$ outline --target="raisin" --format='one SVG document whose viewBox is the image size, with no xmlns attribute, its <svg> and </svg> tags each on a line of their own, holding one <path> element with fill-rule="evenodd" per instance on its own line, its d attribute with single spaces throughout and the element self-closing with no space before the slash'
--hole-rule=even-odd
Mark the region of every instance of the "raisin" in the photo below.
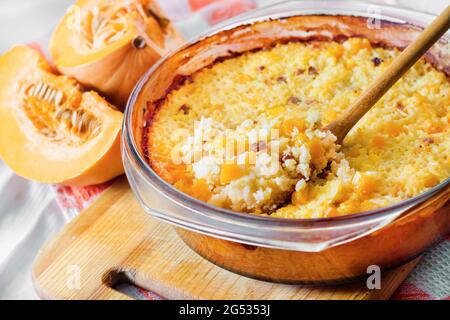
<svg viewBox="0 0 450 320">
<path fill-rule="evenodd" d="M 376 57 L 372 59 L 372 61 L 375 67 L 376 66 L 377 66 L 381 64 L 384 60 L 378 57 Z"/>
<path fill-rule="evenodd" d="M 318 175 L 317 173 L 317 177 L 321 179 L 326 179 L 326 176 L 327 178 L 329 172 L 331 172 L 331 168 L 332 162 L 328 162 L 326 168 L 322 170 Z"/>
<path fill-rule="evenodd" d="M 189 106 L 188 106 L 185 104 L 183 104 L 179 109 L 178 111 L 182 111 L 184 115 L 188 115 L 190 110 Z"/>
<path fill-rule="evenodd" d="M 295 159 L 292 153 L 283 153 L 282 157 L 281 158 L 282 163 L 287 162 L 285 161 L 290 160 Z"/>
<path fill-rule="evenodd" d="M 405 107 L 401 102 L 397 102 L 396 104 L 396 108 L 400 110 L 404 110 L 405 108 Z"/>
<path fill-rule="evenodd" d="M 423 139 L 423 143 L 424 142 L 428 144 L 430 144 L 434 143 L 434 139 L 431 137 L 427 137 Z"/>
<path fill-rule="evenodd" d="M 300 104 L 301 100 L 298 98 L 294 96 L 293 96 L 289 98 L 288 101 L 289 103 L 297 105 Z"/>
<path fill-rule="evenodd" d="M 308 74 L 311 75 L 317 75 L 319 74 L 318 70 L 314 67 L 310 66 L 308 69 Z"/>
</svg>

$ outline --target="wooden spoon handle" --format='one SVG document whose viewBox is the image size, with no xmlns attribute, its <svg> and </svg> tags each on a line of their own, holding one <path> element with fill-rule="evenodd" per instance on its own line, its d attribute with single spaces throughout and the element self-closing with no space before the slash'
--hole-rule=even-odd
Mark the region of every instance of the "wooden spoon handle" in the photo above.
<svg viewBox="0 0 450 320">
<path fill-rule="evenodd" d="M 335 121 L 324 128 L 331 131 L 338 139 L 338 143 L 341 143 L 350 130 L 370 109 L 397 81 L 403 74 L 417 62 L 420 58 L 450 27 L 450 5 L 418 36 L 418 38 L 410 44 L 391 64 L 370 86 L 349 108 L 345 110 L 341 116 Z"/>
</svg>

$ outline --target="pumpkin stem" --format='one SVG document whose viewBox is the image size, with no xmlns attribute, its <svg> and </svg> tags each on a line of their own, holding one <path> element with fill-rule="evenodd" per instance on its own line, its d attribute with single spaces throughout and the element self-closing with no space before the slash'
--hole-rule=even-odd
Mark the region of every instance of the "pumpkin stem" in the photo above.
<svg viewBox="0 0 450 320">
<path fill-rule="evenodd" d="M 132 44 L 134 48 L 138 49 L 142 49 L 146 47 L 147 44 L 144 38 L 140 36 L 137 36 L 132 40 Z"/>
</svg>

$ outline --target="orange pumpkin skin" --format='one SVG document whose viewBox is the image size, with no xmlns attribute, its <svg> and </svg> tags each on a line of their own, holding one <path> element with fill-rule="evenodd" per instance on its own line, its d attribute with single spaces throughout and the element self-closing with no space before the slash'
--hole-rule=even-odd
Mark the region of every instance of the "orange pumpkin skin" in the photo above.
<svg viewBox="0 0 450 320">
<path fill-rule="evenodd" d="M 123 114 L 94 92 L 84 92 L 79 84 L 69 77 L 56 75 L 40 53 L 26 46 L 17 46 L 0 57 L 0 118 L 2 122 L 0 129 L 0 158 L 18 174 L 24 177 L 38 182 L 81 186 L 102 183 L 124 173 L 120 149 L 120 134 Z"/>
<path fill-rule="evenodd" d="M 125 107 L 128 98 L 139 78 L 164 54 L 182 43 L 182 38 L 162 15 L 153 0 L 110 1 L 104 0 L 79 0 L 68 11 L 53 33 L 50 43 L 50 51 L 55 64 L 60 72 L 73 77 L 82 84 L 101 93 L 112 103 L 122 109 Z"/>
</svg>

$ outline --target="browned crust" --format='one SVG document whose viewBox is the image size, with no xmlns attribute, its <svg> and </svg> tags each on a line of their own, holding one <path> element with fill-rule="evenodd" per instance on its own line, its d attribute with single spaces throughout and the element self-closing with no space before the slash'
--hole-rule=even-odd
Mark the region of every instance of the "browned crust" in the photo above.
<svg viewBox="0 0 450 320">
<path fill-rule="evenodd" d="M 300 16 L 264 21 L 247 25 L 242 25 L 232 29 L 220 32 L 190 45 L 177 53 L 161 65 L 143 89 L 146 104 L 143 121 L 138 123 L 144 124 L 141 129 L 141 150 L 146 160 L 155 171 L 165 180 L 169 178 L 163 170 L 153 163 L 148 146 L 153 117 L 171 92 L 181 87 L 187 81 L 191 81 L 195 74 L 205 68 L 210 68 L 215 64 L 241 55 L 248 52 L 271 48 L 278 44 L 291 42 L 336 41 L 341 42 L 351 37 L 363 37 L 368 39 L 373 46 L 403 49 L 420 33 L 421 28 L 410 24 L 399 24 L 387 21 L 380 21 L 380 29 L 370 29 L 366 17 L 315 15 L 313 16 Z M 424 55 L 426 60 L 449 77 L 450 71 L 450 57 L 448 40 L 442 40 Z"/>
</svg>

